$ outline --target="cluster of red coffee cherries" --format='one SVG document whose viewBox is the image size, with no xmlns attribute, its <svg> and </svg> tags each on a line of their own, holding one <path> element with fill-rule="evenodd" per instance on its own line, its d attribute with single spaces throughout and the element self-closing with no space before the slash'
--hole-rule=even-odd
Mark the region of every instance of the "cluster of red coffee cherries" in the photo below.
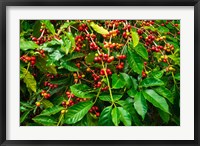
<svg viewBox="0 0 200 146">
<path fill-rule="evenodd" d="M 53 84 L 47 81 L 45 81 L 44 84 L 44 86 L 47 86 L 52 89 L 57 88 L 58 88 L 58 84 Z"/>
<path fill-rule="evenodd" d="M 114 60 L 114 56 L 109 56 L 108 54 L 104 54 L 100 53 L 102 54 L 95 54 L 96 57 L 94 59 L 95 62 L 101 63 L 101 61 L 108 62 L 106 63 L 110 63 Z"/>
<path fill-rule="evenodd" d="M 88 30 L 88 29 L 87 25 L 83 23 L 84 24 L 80 24 L 78 27 L 79 32 L 80 31 L 84 31 Z"/>
<path fill-rule="evenodd" d="M 47 90 L 42 90 L 41 93 L 42 96 L 46 99 L 50 98 L 51 94 L 46 91 Z"/>
<path fill-rule="evenodd" d="M 47 56 L 45 55 L 45 51 L 43 50 L 37 50 L 43 58 L 44 57 Z"/>
<path fill-rule="evenodd" d="M 97 106 L 93 106 L 89 111 L 91 113 L 96 115 L 96 117 L 99 117 L 100 115 L 99 108 Z"/>
<path fill-rule="evenodd" d="M 28 62 L 30 62 L 31 65 L 34 66 L 36 62 L 36 57 L 34 56 L 30 56 L 24 55 L 20 57 L 21 60 L 27 63 Z"/>
<path fill-rule="evenodd" d="M 105 21 L 105 25 L 109 27 L 109 28 L 113 28 L 114 24 L 116 28 L 117 26 L 118 28 L 119 24 L 122 24 L 120 23 L 125 22 L 125 20 L 112 20 L 110 21 Z"/>
<path fill-rule="evenodd" d="M 90 45 L 90 50 L 91 50 L 95 51 L 99 49 L 98 45 L 94 42 L 91 42 Z"/>
<path fill-rule="evenodd" d="M 163 46 L 158 45 L 158 46 L 153 45 L 152 44 L 151 49 L 148 50 L 148 52 L 152 51 L 157 52 L 161 52 L 159 51 L 163 49 Z"/>
<path fill-rule="evenodd" d="M 83 44 L 84 38 L 83 36 L 79 35 L 75 37 L 76 45 L 75 51 L 79 52 L 81 49 Z"/>
<path fill-rule="evenodd" d="M 117 36 L 120 32 L 118 29 L 114 30 L 109 31 L 109 33 L 108 34 L 104 34 L 102 35 L 103 37 L 108 39 L 108 38 L 112 36 L 113 37 Z"/>
<path fill-rule="evenodd" d="M 145 46 L 147 46 L 151 44 L 152 44 L 155 39 L 155 36 L 153 35 L 148 35 L 145 39 Z"/>
<path fill-rule="evenodd" d="M 104 41 L 104 48 L 108 48 L 112 49 L 115 48 L 117 49 L 121 48 L 124 44 L 117 43 L 113 43 Z"/>
</svg>

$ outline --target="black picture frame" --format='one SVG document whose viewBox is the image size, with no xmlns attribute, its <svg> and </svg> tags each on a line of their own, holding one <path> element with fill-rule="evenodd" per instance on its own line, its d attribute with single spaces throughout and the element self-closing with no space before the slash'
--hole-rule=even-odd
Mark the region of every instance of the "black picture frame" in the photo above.
<svg viewBox="0 0 200 146">
<path fill-rule="evenodd" d="M 54 146 L 69 146 L 102 145 L 111 145 L 120 146 L 124 145 L 139 146 L 137 145 L 146 146 L 152 146 L 156 145 L 169 146 L 177 145 L 175 146 L 196 146 L 200 145 L 199 132 L 200 128 L 199 123 L 200 119 L 199 112 L 200 108 L 199 107 L 200 103 L 199 96 L 200 90 L 198 90 L 199 86 L 199 77 L 198 75 L 200 68 L 199 69 L 200 59 L 198 58 L 200 55 L 200 51 L 198 50 L 200 45 L 200 4 L 199 0 L 94 0 L 55 0 L 57 1 L 49 0 L 0 0 L 0 35 L 0 80 L 0 142 L 1 146 L 23 146 L 21 145 L 33 146 L 38 145 L 45 146 L 49 145 Z M 195 76 L 194 85 L 194 118 L 195 116 L 194 123 L 195 126 L 194 131 L 194 140 L 123 140 L 116 141 L 112 140 L 75 140 L 77 141 L 71 140 L 54 140 L 50 141 L 46 140 L 7 140 L 6 137 L 6 7 L 9 6 L 194 6 L 194 46 L 194 60 L 190 60 L 194 62 L 194 78 Z"/>
</svg>

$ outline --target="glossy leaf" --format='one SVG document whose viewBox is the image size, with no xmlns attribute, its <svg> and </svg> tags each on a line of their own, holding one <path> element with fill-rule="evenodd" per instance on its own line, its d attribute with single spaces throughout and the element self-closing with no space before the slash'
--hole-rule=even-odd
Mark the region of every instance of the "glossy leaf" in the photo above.
<svg viewBox="0 0 200 146">
<path fill-rule="evenodd" d="M 170 119 L 170 115 L 167 113 L 163 111 L 158 109 L 159 114 L 161 118 L 163 121 L 163 123 L 168 123 Z"/>
<path fill-rule="evenodd" d="M 35 117 L 31 119 L 33 120 L 33 121 L 39 124 L 41 124 L 45 126 L 56 126 L 57 121 L 56 120 L 56 119 L 51 116 L 47 116 L 42 115 L 38 116 Z"/>
<path fill-rule="evenodd" d="M 114 107 L 112 110 L 111 114 L 112 118 L 112 120 L 115 126 L 118 126 L 120 122 L 120 115 L 119 111 L 117 107 Z"/>
<path fill-rule="evenodd" d="M 156 78 L 148 77 L 150 78 L 146 78 L 143 80 L 142 81 L 140 85 L 142 87 L 147 87 L 145 88 L 149 87 L 158 86 L 163 86 L 164 84 L 165 83 L 161 80 Z"/>
<path fill-rule="evenodd" d="M 28 89 L 33 90 L 31 91 L 36 92 L 36 81 L 32 74 L 27 70 L 24 68 L 20 68 L 20 71 L 24 72 L 23 73 L 23 80 L 26 85 Z"/>
<path fill-rule="evenodd" d="M 61 54 L 59 50 L 55 50 L 52 54 L 49 55 L 51 58 L 52 59 L 56 61 L 60 60 L 64 55 Z"/>
<path fill-rule="evenodd" d="M 148 76 L 152 76 L 152 77 L 160 79 L 163 75 L 164 71 L 165 70 L 160 70 L 162 71 L 158 70 L 156 71 L 151 71 L 148 75 Z"/>
<path fill-rule="evenodd" d="M 86 115 L 93 105 L 93 103 L 89 101 L 87 102 L 78 102 L 80 103 L 73 105 L 75 106 L 70 107 L 65 115 L 64 123 L 69 124 L 73 124 L 79 121 Z"/>
<path fill-rule="evenodd" d="M 133 42 L 133 46 L 136 47 L 138 45 L 139 41 L 139 36 L 137 32 L 132 30 L 131 33 L 132 38 Z"/>
<path fill-rule="evenodd" d="M 62 61 L 60 65 L 66 69 L 72 72 L 75 72 L 79 70 L 78 67 L 76 67 L 74 63 L 70 62 L 66 62 Z"/>
<path fill-rule="evenodd" d="M 145 116 L 147 112 L 148 108 L 146 101 L 146 100 L 143 96 L 141 92 L 139 92 L 135 95 L 134 100 L 134 106 L 137 112 L 142 118 L 144 121 Z"/>
<path fill-rule="evenodd" d="M 158 29 L 158 32 L 162 34 L 165 33 L 169 32 L 169 29 L 163 26 L 160 26 L 156 29 Z"/>
<path fill-rule="evenodd" d="M 120 121 L 122 121 L 122 123 L 126 126 L 131 126 L 132 125 L 131 116 L 129 113 L 130 112 L 127 112 L 124 108 L 120 107 L 117 107 L 120 115 Z"/>
<path fill-rule="evenodd" d="M 47 115 L 48 116 L 53 115 L 59 112 L 63 109 L 65 108 L 62 107 L 57 105 L 46 109 L 42 111 L 40 115 Z"/>
<path fill-rule="evenodd" d="M 87 64 L 92 64 L 90 63 L 94 62 L 95 54 L 97 53 L 94 52 L 89 53 L 86 57 L 85 60 Z"/>
<path fill-rule="evenodd" d="M 125 110 L 129 112 L 132 118 L 133 123 L 138 126 L 141 126 L 142 124 L 136 111 L 131 103 L 125 100 L 119 100 L 121 101 L 117 101 L 116 103 L 123 107 Z"/>
<path fill-rule="evenodd" d="M 137 93 L 137 89 L 136 91 L 133 87 L 131 89 L 127 91 L 127 93 L 130 97 L 134 98 Z"/>
<path fill-rule="evenodd" d="M 35 42 L 31 41 L 20 41 L 20 49 L 24 51 L 32 49 L 31 50 L 37 49 L 35 48 L 39 48 L 39 47 Z"/>
<path fill-rule="evenodd" d="M 142 59 L 134 52 L 129 49 L 128 50 L 128 57 L 127 55 L 128 59 L 127 57 L 129 65 L 133 71 L 139 74 L 141 74 L 143 69 L 144 64 L 143 63 Z"/>
<path fill-rule="evenodd" d="M 87 85 L 83 84 L 76 84 L 71 86 L 70 85 L 71 92 L 76 96 L 80 98 L 91 98 L 95 97 L 95 95 L 89 92 L 89 88 L 90 89 Z"/>
<path fill-rule="evenodd" d="M 123 88 L 126 84 L 126 83 L 122 75 L 117 75 L 116 73 L 111 75 L 113 76 L 111 77 L 112 79 L 112 88 L 115 89 Z"/>
<path fill-rule="evenodd" d="M 120 73 L 120 78 L 123 78 L 126 84 L 126 87 L 129 88 L 132 86 L 132 80 L 130 76 L 128 74 L 124 73 Z"/>
<path fill-rule="evenodd" d="M 109 32 L 105 29 L 102 27 L 98 25 L 93 22 L 91 22 L 90 25 L 97 33 L 102 34 L 108 34 Z"/>
<path fill-rule="evenodd" d="M 50 108 L 54 106 L 53 103 L 52 104 L 49 100 L 43 99 L 41 102 L 42 105 L 46 108 Z"/>
<path fill-rule="evenodd" d="M 41 34 L 40 30 L 41 28 L 41 24 L 39 20 L 37 20 L 34 25 L 33 28 L 33 36 L 37 38 L 39 38 Z"/>
<path fill-rule="evenodd" d="M 21 117 L 20 115 L 20 123 L 23 123 L 24 121 L 32 110 L 27 110 L 29 111 L 25 111 L 22 115 Z"/>
<path fill-rule="evenodd" d="M 112 108 L 113 107 L 109 106 L 105 108 L 104 108 L 100 115 L 98 125 L 101 126 L 113 126 L 114 125 L 112 121 L 111 112 L 112 112 Z"/>
<path fill-rule="evenodd" d="M 73 59 L 81 58 L 85 56 L 85 54 L 81 53 L 74 52 L 71 54 L 67 55 L 66 60 L 66 61 L 75 60 Z"/>
<path fill-rule="evenodd" d="M 54 65 L 51 65 L 47 66 L 47 63 L 45 59 L 46 58 L 38 57 L 36 62 L 36 66 L 41 72 L 46 73 L 51 73 L 55 75 L 56 73 L 57 75 L 57 71 Z"/>
<path fill-rule="evenodd" d="M 105 101 L 112 101 L 110 95 L 111 94 L 102 94 L 98 97 L 102 100 Z M 113 100 L 116 101 L 122 98 L 123 95 L 118 94 L 120 95 L 114 94 L 112 94 Z"/>
<path fill-rule="evenodd" d="M 47 29 L 54 35 L 55 33 L 54 25 L 49 21 L 51 20 L 41 20 L 41 23 L 44 23 Z"/>
<path fill-rule="evenodd" d="M 138 55 L 140 55 L 143 59 L 148 60 L 148 53 L 146 47 L 143 47 L 145 46 L 141 43 L 140 43 L 135 47 L 134 48 L 134 49 Z"/>
<path fill-rule="evenodd" d="M 71 42 L 73 48 L 74 47 L 77 46 L 75 44 L 75 40 L 72 33 L 71 32 L 67 32 L 66 35 Z"/>
<path fill-rule="evenodd" d="M 174 98 L 170 90 L 164 87 L 160 87 L 153 89 L 159 94 L 169 100 L 169 103 L 170 101 L 173 105 L 174 101 Z"/>
<path fill-rule="evenodd" d="M 146 100 L 147 100 L 151 103 L 156 107 L 164 111 L 165 112 L 170 114 L 169 109 L 169 107 L 166 101 L 162 96 L 158 95 L 155 91 L 151 89 L 146 89 L 148 90 L 144 90 L 143 93 L 144 96 Z"/>
</svg>

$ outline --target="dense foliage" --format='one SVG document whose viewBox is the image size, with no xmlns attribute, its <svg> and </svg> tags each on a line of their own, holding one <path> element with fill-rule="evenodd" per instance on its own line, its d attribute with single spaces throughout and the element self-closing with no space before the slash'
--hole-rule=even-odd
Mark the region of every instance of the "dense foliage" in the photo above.
<svg viewBox="0 0 200 146">
<path fill-rule="evenodd" d="M 114 126 L 146 126 L 169 125 L 180 125 L 180 20 L 73 20 L 21 20 L 20 24 L 20 121 L 21 125 L 28 126 L 35 126 L 39 125 L 50 126 Z"/>
</svg>

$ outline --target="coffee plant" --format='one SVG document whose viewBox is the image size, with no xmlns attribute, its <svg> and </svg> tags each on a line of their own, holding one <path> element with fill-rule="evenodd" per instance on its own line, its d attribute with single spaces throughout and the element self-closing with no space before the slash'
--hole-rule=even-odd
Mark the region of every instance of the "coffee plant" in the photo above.
<svg viewBox="0 0 200 146">
<path fill-rule="evenodd" d="M 20 20 L 20 125 L 23 126 L 170 126 L 180 126 L 180 20 Z"/>
</svg>

